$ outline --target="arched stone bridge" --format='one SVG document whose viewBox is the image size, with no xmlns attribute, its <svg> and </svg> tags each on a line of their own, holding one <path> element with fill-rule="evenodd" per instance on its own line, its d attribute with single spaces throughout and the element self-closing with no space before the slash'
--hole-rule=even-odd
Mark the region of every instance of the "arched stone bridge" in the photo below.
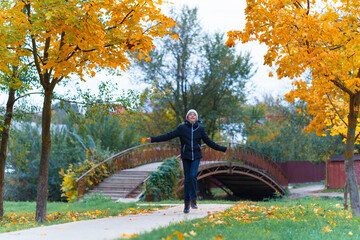
<svg viewBox="0 0 360 240">
<path fill-rule="evenodd" d="M 198 174 L 199 185 L 203 190 L 215 186 L 231 190 L 234 196 L 245 199 L 259 200 L 277 195 L 283 196 L 288 185 L 288 178 L 279 166 L 267 156 L 257 150 L 243 144 L 223 142 L 217 144 L 228 146 L 228 150 L 225 153 L 216 151 L 205 145 L 202 146 L 203 156 L 200 163 Z M 123 151 L 109 158 L 98 164 L 88 171 L 77 180 L 78 186 L 78 196 L 81 197 L 86 191 L 90 189 L 89 182 L 94 182 L 93 177 L 95 172 L 102 168 L 106 168 L 110 174 L 120 170 L 132 168 L 150 163 L 160 162 L 170 157 L 179 156 L 180 145 L 178 143 L 165 142 L 161 143 L 152 143 L 140 145 Z M 143 182 L 141 182 L 127 193 L 126 196 Z M 183 188 L 181 179 L 178 191 Z"/>
</svg>

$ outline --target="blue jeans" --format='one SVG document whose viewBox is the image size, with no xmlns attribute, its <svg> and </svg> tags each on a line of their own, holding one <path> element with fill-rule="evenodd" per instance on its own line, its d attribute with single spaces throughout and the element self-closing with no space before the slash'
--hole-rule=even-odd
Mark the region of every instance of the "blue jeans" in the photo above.
<svg viewBox="0 0 360 240">
<path fill-rule="evenodd" d="M 190 200 L 196 200 L 197 198 L 197 176 L 200 159 L 194 160 L 182 159 L 183 164 L 184 178 L 184 202 L 190 202 Z"/>
</svg>

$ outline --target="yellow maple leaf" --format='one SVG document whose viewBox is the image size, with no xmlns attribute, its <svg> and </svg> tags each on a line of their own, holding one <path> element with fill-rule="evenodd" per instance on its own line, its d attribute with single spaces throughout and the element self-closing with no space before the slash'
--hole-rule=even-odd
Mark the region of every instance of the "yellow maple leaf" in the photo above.
<svg viewBox="0 0 360 240">
<path fill-rule="evenodd" d="M 332 232 L 332 230 L 330 226 L 329 225 L 327 226 L 322 228 L 322 230 L 324 233 L 327 232 Z"/>
<path fill-rule="evenodd" d="M 197 235 L 196 232 L 194 232 L 193 230 L 189 232 L 190 235 L 195 236 Z"/>
<path fill-rule="evenodd" d="M 173 39 L 177 39 L 180 40 L 179 36 L 177 35 L 179 34 L 174 34 L 170 37 Z"/>
</svg>

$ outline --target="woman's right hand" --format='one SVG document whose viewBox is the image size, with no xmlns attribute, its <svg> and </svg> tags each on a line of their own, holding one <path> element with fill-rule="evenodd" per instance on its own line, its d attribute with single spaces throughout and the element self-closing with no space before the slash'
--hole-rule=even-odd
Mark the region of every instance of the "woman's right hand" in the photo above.
<svg viewBox="0 0 360 240">
<path fill-rule="evenodd" d="M 151 143 L 151 138 L 146 138 L 147 141 Z"/>
</svg>

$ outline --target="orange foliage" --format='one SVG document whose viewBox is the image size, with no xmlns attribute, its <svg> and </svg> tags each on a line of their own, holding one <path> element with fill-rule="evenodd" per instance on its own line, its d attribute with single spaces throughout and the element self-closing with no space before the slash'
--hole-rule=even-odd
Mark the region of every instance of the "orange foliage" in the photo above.
<svg viewBox="0 0 360 240">
<path fill-rule="evenodd" d="M 94 76 L 97 68 L 126 69 L 130 66 L 129 53 L 137 51 L 146 56 L 154 48 L 153 41 L 155 37 L 160 37 L 172 33 L 168 30 L 175 25 L 174 21 L 162 14 L 159 6 L 164 3 L 160 0 L 125 0 L 121 1 L 111 0 L 97 0 L 89 1 L 73 0 L 69 1 L 59 0 L 30 0 L 26 1 L 12 0 L 0 4 L 0 56 L 0 70 L 6 71 L 14 56 L 30 56 L 34 58 L 37 69 L 40 75 L 49 74 L 56 80 L 54 84 L 70 74 L 76 74 L 82 78 L 86 74 Z"/>
<path fill-rule="evenodd" d="M 360 103 L 360 50 L 359 46 L 360 36 L 358 21 L 358 17 L 360 13 L 359 0 L 341 1 L 312 0 L 308 1 L 302 0 L 293 1 L 283 0 L 247 0 L 246 16 L 247 22 L 245 28 L 241 31 L 229 31 L 227 45 L 231 47 L 235 45 L 235 41 L 239 40 L 244 43 L 255 40 L 267 45 L 268 50 L 264 58 L 265 64 L 277 67 L 276 73 L 279 78 L 289 77 L 293 80 L 294 89 L 286 95 L 287 100 L 293 102 L 297 98 L 304 100 L 308 103 L 308 112 L 314 116 L 307 129 L 322 134 L 324 129 L 331 127 L 332 134 L 340 134 L 346 138 L 350 120 L 347 115 L 352 114 L 358 115 L 358 107 Z M 303 80 L 305 74 L 311 74 L 311 82 Z M 357 126 L 357 134 L 360 130 Z"/>
</svg>

